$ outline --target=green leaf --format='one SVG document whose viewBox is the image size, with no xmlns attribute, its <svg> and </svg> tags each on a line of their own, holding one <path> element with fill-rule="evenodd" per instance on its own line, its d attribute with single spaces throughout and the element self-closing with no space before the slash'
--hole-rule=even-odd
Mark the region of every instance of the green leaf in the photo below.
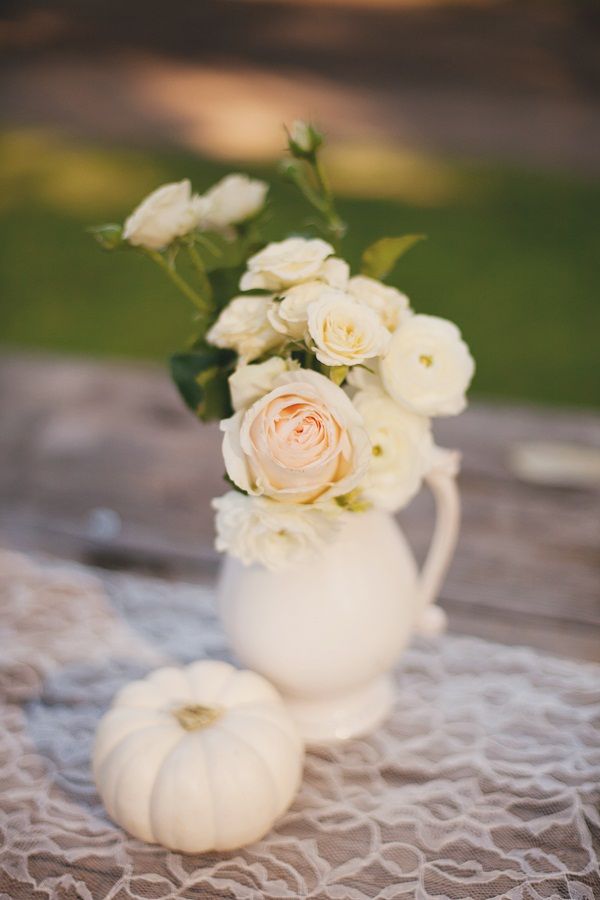
<svg viewBox="0 0 600 900">
<path fill-rule="evenodd" d="M 196 232 L 192 236 L 197 251 L 206 271 L 211 272 L 216 269 L 228 268 L 239 264 L 243 250 L 240 240 L 228 238 L 216 232 Z"/>
<path fill-rule="evenodd" d="M 206 346 L 189 352 L 173 354 L 170 359 L 170 368 L 172 377 L 185 404 L 203 421 L 226 418 L 233 414 L 228 383 L 228 377 L 233 367 L 235 356 L 234 352 Z"/>
<path fill-rule="evenodd" d="M 362 274 L 377 279 L 383 279 L 391 272 L 399 258 L 403 255 L 417 243 L 425 239 L 426 235 L 418 234 L 411 234 L 397 237 L 386 237 L 378 240 L 365 249 L 362 256 L 361 269 Z"/>
<path fill-rule="evenodd" d="M 244 495 L 249 496 L 248 492 L 239 487 L 226 472 L 223 476 L 224 481 L 235 491 Z"/>
<path fill-rule="evenodd" d="M 213 294 L 213 300 L 216 312 L 217 313 L 225 307 L 233 297 L 240 294 L 239 284 L 241 277 L 245 270 L 245 264 L 234 268 L 225 268 L 218 270 L 213 270 L 210 274 L 210 278 Z"/>
<path fill-rule="evenodd" d="M 303 368 L 314 368 L 321 374 L 339 386 L 342 385 L 346 378 L 348 373 L 349 367 L 344 365 L 330 366 L 317 361 L 313 353 L 312 355 L 314 364 L 310 364 L 302 363 Z"/>
<path fill-rule="evenodd" d="M 348 366 L 341 365 L 339 366 L 335 366 L 330 369 L 329 377 L 337 386 L 341 385 L 344 381 L 348 373 Z"/>
<path fill-rule="evenodd" d="M 122 226 L 118 224 L 104 224 L 106 225 L 94 226 L 87 229 L 104 250 L 114 250 L 118 248 L 131 246 L 124 241 L 122 236 L 123 230 Z"/>
<path fill-rule="evenodd" d="M 363 498 L 359 488 L 356 488 L 347 494 L 336 497 L 335 502 L 339 507 L 349 512 L 364 512 L 371 508 L 371 504 Z"/>
<path fill-rule="evenodd" d="M 184 241 L 192 242 L 206 272 L 210 274 L 215 271 L 224 270 L 245 266 L 247 258 L 251 255 L 263 244 L 262 229 L 264 219 L 266 215 L 264 209 L 254 218 L 239 224 L 234 231 L 234 236 L 224 235 L 214 231 L 201 232 L 197 231 L 186 237 Z"/>
</svg>

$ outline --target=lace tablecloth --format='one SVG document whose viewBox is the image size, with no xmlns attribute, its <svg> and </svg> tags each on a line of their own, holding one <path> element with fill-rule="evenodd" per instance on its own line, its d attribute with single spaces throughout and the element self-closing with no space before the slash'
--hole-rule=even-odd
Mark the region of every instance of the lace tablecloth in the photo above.
<svg viewBox="0 0 600 900">
<path fill-rule="evenodd" d="M 0 898 L 83 900 L 139 898 L 191 898 L 365 900 L 375 898 L 449 898 L 453 900 L 504 898 L 568 898 L 588 900 L 599 897 L 600 668 L 550 658 L 529 650 L 452 636 L 412 646 L 397 670 L 397 697 L 392 720 L 372 737 L 308 754 L 303 786 L 291 810 L 262 842 L 239 852 L 187 857 L 130 838 L 106 818 L 90 778 L 89 759 L 93 730 L 115 691 L 125 682 L 167 662 L 227 656 L 227 648 L 212 609 L 210 589 L 122 575 L 93 575 L 78 566 L 40 564 L 17 554 L 0 553 L 1 662 L 0 813 Z"/>
</svg>

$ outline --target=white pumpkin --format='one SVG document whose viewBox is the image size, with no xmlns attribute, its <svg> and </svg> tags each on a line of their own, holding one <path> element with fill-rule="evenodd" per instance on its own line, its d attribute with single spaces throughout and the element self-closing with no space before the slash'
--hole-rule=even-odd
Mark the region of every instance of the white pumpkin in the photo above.
<svg viewBox="0 0 600 900">
<path fill-rule="evenodd" d="M 260 839 L 292 802 L 302 777 L 303 747 L 294 724 L 278 693 L 263 677 L 219 661 L 199 661 L 185 668 L 162 668 L 120 690 L 98 728 L 93 755 L 93 771 L 98 790 L 110 817 L 135 837 L 185 852 L 221 851 L 237 848 Z"/>
</svg>

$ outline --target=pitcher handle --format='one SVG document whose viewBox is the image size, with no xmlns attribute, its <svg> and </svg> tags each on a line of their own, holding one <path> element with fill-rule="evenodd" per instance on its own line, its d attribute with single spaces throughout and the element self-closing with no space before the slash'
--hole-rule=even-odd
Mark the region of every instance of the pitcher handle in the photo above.
<svg viewBox="0 0 600 900">
<path fill-rule="evenodd" d="M 435 457 L 432 466 L 425 479 L 435 499 L 436 509 L 436 522 L 430 547 L 420 575 L 419 584 L 419 613 L 416 630 L 428 634 L 439 633 L 445 629 L 446 619 L 444 611 L 434 604 L 455 551 L 460 523 L 460 502 L 456 479 L 460 466 L 460 455 L 457 451 L 435 448 Z"/>
</svg>

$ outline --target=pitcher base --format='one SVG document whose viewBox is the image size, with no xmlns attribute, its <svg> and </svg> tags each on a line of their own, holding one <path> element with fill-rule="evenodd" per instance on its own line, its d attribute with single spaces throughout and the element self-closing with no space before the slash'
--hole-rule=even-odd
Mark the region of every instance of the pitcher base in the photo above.
<svg viewBox="0 0 600 900">
<path fill-rule="evenodd" d="M 295 720 L 301 735 L 306 743 L 311 744 L 342 741 L 364 735 L 375 729 L 389 714 L 393 700 L 393 688 L 391 676 L 384 674 L 356 691 L 320 700 L 310 700 L 284 695 L 284 699 Z"/>
</svg>

